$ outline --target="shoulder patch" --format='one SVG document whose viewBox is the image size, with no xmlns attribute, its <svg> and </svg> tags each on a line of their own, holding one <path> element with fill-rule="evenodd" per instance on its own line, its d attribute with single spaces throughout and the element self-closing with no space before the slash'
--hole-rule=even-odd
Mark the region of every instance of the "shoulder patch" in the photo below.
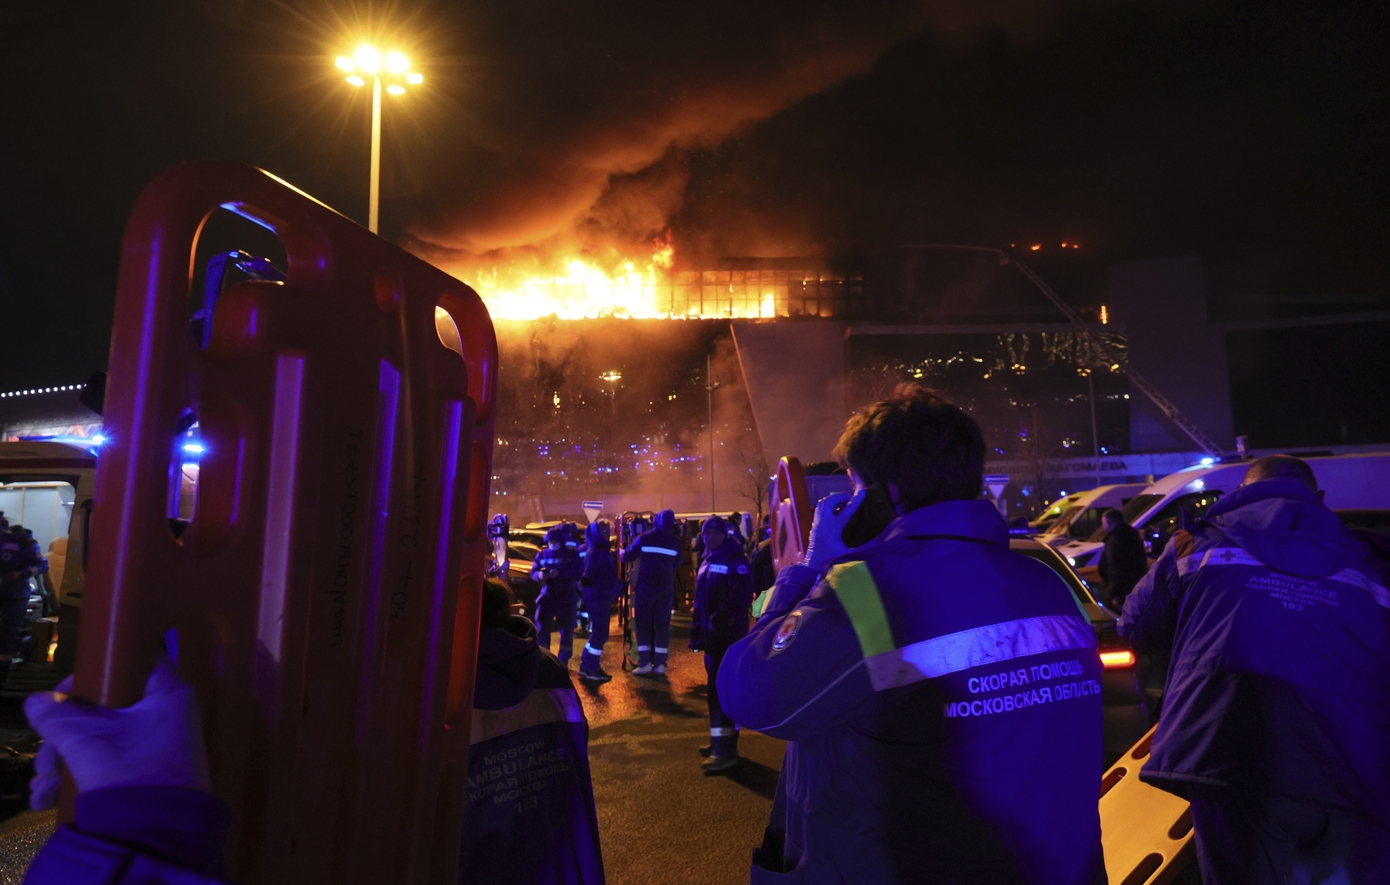
<svg viewBox="0 0 1390 885">
<path fill-rule="evenodd" d="M 797 636 L 802 616 L 801 610 L 797 609 L 785 617 L 774 638 L 773 648 L 778 651 L 783 650 L 791 644 Z"/>
<path fill-rule="evenodd" d="M 748 565 L 739 565 L 737 570 L 739 574 L 748 574 Z"/>
</svg>

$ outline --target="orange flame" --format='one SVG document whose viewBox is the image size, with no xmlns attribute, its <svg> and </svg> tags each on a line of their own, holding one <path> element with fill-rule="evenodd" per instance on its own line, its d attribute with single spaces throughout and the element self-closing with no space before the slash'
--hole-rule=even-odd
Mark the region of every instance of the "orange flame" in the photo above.
<svg viewBox="0 0 1390 885">
<path fill-rule="evenodd" d="M 668 238 L 654 239 L 651 253 L 643 258 L 620 260 L 616 266 L 605 268 L 592 259 L 575 256 L 554 263 L 556 270 L 549 274 L 521 274 L 497 267 L 459 270 L 454 274 L 469 283 L 480 295 L 494 320 L 531 320 L 552 316 L 566 321 L 608 317 L 638 319 L 766 319 L 790 315 L 790 286 L 800 284 L 785 273 L 766 281 L 755 271 L 674 271 L 675 250 Z"/>
</svg>

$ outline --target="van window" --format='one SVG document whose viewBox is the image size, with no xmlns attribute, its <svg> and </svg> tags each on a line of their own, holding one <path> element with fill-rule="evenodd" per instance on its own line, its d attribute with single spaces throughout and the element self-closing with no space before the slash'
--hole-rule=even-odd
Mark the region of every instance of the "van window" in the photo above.
<svg viewBox="0 0 1390 885">
<path fill-rule="evenodd" d="M 1174 533 L 1182 526 L 1181 515 L 1184 511 L 1189 520 L 1203 517 L 1222 495 L 1217 489 L 1186 494 L 1172 500 L 1150 519 L 1145 524 L 1139 531 L 1151 556 L 1159 556 Z"/>
</svg>

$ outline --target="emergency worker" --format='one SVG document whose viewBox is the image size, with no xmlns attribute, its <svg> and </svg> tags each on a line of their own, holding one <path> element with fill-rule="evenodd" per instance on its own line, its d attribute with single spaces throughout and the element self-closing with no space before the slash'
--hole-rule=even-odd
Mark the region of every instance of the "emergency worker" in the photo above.
<svg viewBox="0 0 1390 885">
<path fill-rule="evenodd" d="M 1101 669 L 1094 632 L 1066 587 L 1046 565 L 1009 551 L 1007 526 L 989 501 L 981 500 L 985 444 L 975 420 L 926 389 L 912 384 L 851 418 L 836 449 L 851 475 L 856 493 L 826 497 L 817 508 L 806 558 L 781 571 L 762 620 L 726 654 L 717 679 L 722 708 L 742 725 L 789 741 L 782 774 L 786 803 L 783 854 L 751 869 L 751 882 L 844 883 L 1105 883 L 1095 782 L 1102 762 Z M 874 539 L 852 550 L 841 539 L 847 527 L 850 536 Z"/>
<path fill-rule="evenodd" d="M 537 645 L 531 623 L 510 613 L 511 591 L 497 581 L 487 581 L 484 588 L 460 868 L 462 881 L 504 885 L 601 885 L 604 876 L 587 749 L 587 725 L 581 704 L 564 665 Z M 547 771 L 543 778 L 520 781 L 527 789 L 513 800 L 507 771 Z"/>
<path fill-rule="evenodd" d="M 1099 573 L 1103 582 L 1107 605 L 1115 612 L 1120 612 L 1127 596 L 1148 571 L 1149 563 L 1144 545 L 1138 531 L 1128 524 L 1119 510 L 1109 509 L 1102 516 L 1102 526 L 1105 530 L 1104 545 L 1099 564 Z"/>
<path fill-rule="evenodd" d="M 601 669 L 601 657 L 604 646 L 609 636 L 611 608 L 620 591 L 620 582 L 612 545 L 610 522 L 604 518 L 587 526 L 583 576 L 581 580 L 583 607 L 590 617 L 590 634 L 582 652 L 579 673 L 581 679 L 591 682 L 600 683 L 609 681 L 612 677 Z"/>
<path fill-rule="evenodd" d="M 693 650 L 704 652 L 711 741 L 700 753 L 709 757 L 701 766 L 707 774 L 722 771 L 738 765 L 738 725 L 722 710 L 717 685 L 719 667 L 729 646 L 746 635 L 749 628 L 749 610 L 753 597 L 753 583 L 749 565 L 738 539 L 720 517 L 712 516 L 705 520 L 701 529 L 706 551 L 696 577 L 690 645 Z"/>
<path fill-rule="evenodd" d="M 30 579 L 48 571 L 47 560 L 29 531 L 20 525 L 10 525 L 6 522 L 0 529 L 0 685 L 4 685 L 13 658 L 20 650 L 21 631 L 25 623 L 30 592 Z"/>
<path fill-rule="evenodd" d="M 639 656 L 638 665 L 633 671 L 634 675 L 665 674 L 674 596 L 675 571 L 680 559 L 681 542 L 674 532 L 675 513 L 667 508 L 656 515 L 654 528 L 641 534 L 623 554 L 623 562 L 637 564 L 637 574 L 633 584 L 633 598 L 636 639 Z"/>
<path fill-rule="evenodd" d="M 565 545 L 565 534 L 561 528 L 555 527 L 546 532 L 547 549 L 541 551 L 533 563 L 530 577 L 540 583 L 542 588 L 536 602 L 536 624 L 539 635 L 539 644 L 548 651 L 552 626 L 558 621 L 560 640 L 558 655 L 560 662 L 568 662 L 572 656 L 573 635 L 579 598 L 579 582 L 582 576 L 583 567 L 577 551 Z"/>
<path fill-rule="evenodd" d="M 1140 779 L 1190 800 L 1198 860 L 1206 883 L 1378 882 L 1390 875 L 1390 595 L 1387 562 L 1347 530 L 1322 502 L 1312 470 L 1298 458 L 1280 455 L 1254 460 L 1241 487 L 1221 498 L 1189 532 L 1179 532 L 1127 599 L 1118 628 L 1137 651 L 1172 653 L 1163 711 Z"/>
</svg>

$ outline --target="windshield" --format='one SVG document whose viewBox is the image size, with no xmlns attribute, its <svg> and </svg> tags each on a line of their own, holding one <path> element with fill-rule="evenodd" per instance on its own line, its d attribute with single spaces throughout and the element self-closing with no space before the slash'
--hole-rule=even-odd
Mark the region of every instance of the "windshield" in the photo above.
<svg viewBox="0 0 1390 885">
<path fill-rule="evenodd" d="M 1173 534 L 1185 525 L 1183 513 L 1187 520 L 1194 520 L 1202 517 L 1221 496 L 1221 491 L 1209 490 L 1204 492 L 1189 493 L 1172 500 L 1140 528 L 1140 534 L 1151 556 L 1157 557 L 1162 551 Z"/>
<path fill-rule="evenodd" d="M 1164 497 L 1158 494 L 1143 494 L 1132 499 L 1124 505 L 1121 511 L 1124 521 L 1132 525 L 1134 521 L 1148 509 Z"/>
</svg>

